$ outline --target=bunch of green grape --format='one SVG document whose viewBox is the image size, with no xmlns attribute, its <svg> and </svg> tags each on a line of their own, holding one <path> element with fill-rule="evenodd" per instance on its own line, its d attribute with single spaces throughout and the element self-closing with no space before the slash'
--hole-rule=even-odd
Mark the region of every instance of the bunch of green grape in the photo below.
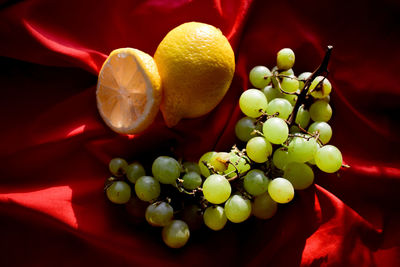
<svg viewBox="0 0 400 267">
<path fill-rule="evenodd" d="M 240 142 L 228 152 L 209 151 L 202 155 L 198 162 L 183 162 L 169 156 L 160 156 L 155 159 L 149 173 L 139 162 L 127 163 L 124 159 L 115 158 L 110 161 L 109 168 L 112 175 L 107 181 L 105 191 L 109 200 L 116 204 L 127 204 L 133 197 L 148 204 L 143 216 L 151 226 L 162 227 L 162 239 L 169 247 L 176 248 L 184 246 L 188 241 L 191 230 L 195 230 L 204 225 L 215 231 L 223 229 L 228 222 L 240 223 L 252 216 L 261 219 L 269 219 L 277 212 L 278 204 L 288 203 L 294 198 L 295 190 L 307 189 L 314 182 L 314 171 L 316 167 L 329 174 L 338 171 L 342 165 L 342 154 L 335 146 L 327 145 L 332 135 L 332 130 L 328 123 L 332 115 L 332 109 L 329 104 L 331 85 L 326 77 L 318 76 L 311 81 L 312 73 L 305 72 L 296 77 L 292 69 L 295 59 L 294 51 L 286 47 L 277 53 L 277 66 L 270 71 L 266 66 L 256 66 L 250 71 L 249 78 L 251 84 L 256 88 L 244 91 L 239 100 L 240 109 L 246 116 L 240 119 L 235 126 L 235 133 Z"/>
</svg>

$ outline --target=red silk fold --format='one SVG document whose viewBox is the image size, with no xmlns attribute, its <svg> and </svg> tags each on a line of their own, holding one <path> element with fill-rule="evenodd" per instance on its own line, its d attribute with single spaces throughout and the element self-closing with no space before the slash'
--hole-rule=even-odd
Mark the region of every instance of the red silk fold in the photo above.
<svg viewBox="0 0 400 267">
<path fill-rule="evenodd" d="M 232 0 L 64 1 L 33 0 L 29 1 L 4 1 L 0 3 L 0 66 L 2 130 L 0 136 L 0 227 L 2 234 L 0 245 L 0 266 L 108 265 L 119 266 L 205 266 L 400 266 L 400 214 L 398 206 L 400 199 L 400 135 L 400 86 L 397 78 L 400 40 L 399 4 L 395 1 L 368 2 L 356 1 L 270 1 Z M 158 154 L 174 146 L 176 155 L 189 160 L 197 160 L 202 153 L 214 149 L 220 151 L 229 149 L 237 140 L 234 134 L 235 123 L 242 116 L 237 101 L 242 91 L 249 88 L 248 72 L 255 65 L 274 66 L 276 52 L 283 47 L 291 47 L 296 53 L 295 74 L 314 70 L 320 62 L 329 43 L 334 47 L 329 69 L 329 78 L 333 86 L 331 101 L 334 111 L 332 120 L 333 136 L 331 143 L 342 151 L 344 160 L 351 168 L 342 170 L 336 175 L 316 171 L 315 185 L 303 191 L 297 191 L 292 203 L 279 206 L 277 214 L 267 222 L 253 218 L 241 224 L 230 224 L 218 233 L 205 228 L 193 233 L 188 245 L 179 250 L 171 250 L 162 243 L 160 231 L 128 216 L 124 208 L 108 203 L 103 193 L 104 180 L 109 176 L 107 165 L 111 158 L 118 156 L 141 161 L 148 166 Z M 230 41 L 236 57 L 236 72 L 230 89 L 221 103 L 210 113 L 200 118 L 182 121 L 172 129 L 166 128 L 161 114 L 144 133 L 127 136 L 115 134 L 103 123 L 97 111 L 95 96 L 96 77 L 107 55 L 115 48 L 134 47 L 152 55 L 167 32 L 176 26 L 187 21 L 205 22 L 220 28 Z"/>
</svg>

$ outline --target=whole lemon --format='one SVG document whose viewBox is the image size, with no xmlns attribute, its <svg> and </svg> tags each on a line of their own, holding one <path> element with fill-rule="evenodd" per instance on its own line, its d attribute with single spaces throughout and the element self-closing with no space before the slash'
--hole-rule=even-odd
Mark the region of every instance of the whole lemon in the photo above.
<svg viewBox="0 0 400 267">
<path fill-rule="evenodd" d="M 183 118 L 193 118 L 201 116 L 211 111 L 222 99 L 229 88 L 234 74 L 235 64 L 234 53 L 229 42 L 219 29 L 211 25 L 195 22 L 189 22 L 181 25 L 171 30 L 164 38 L 159 45 L 154 56 L 163 85 L 163 98 L 161 104 L 161 110 L 167 126 L 170 127 L 174 126 Z"/>
</svg>

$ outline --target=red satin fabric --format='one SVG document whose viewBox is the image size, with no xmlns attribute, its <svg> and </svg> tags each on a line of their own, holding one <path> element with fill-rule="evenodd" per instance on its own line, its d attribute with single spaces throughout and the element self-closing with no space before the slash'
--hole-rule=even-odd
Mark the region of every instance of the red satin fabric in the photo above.
<svg viewBox="0 0 400 267">
<path fill-rule="evenodd" d="M 0 266 L 205 266 L 400 266 L 400 195 L 400 135 L 400 88 L 398 80 L 398 63 L 400 59 L 400 4 L 393 0 L 375 2 L 355 1 L 278 1 L 224 0 L 72 1 L 31 0 L 31 1 L 0 1 L 0 82 L 1 86 L 0 109 L 2 129 L 0 133 Z M 277 215 L 267 221 L 251 219 L 239 225 L 230 224 L 221 232 L 203 229 L 193 234 L 187 246 L 179 250 L 168 249 L 161 241 L 160 230 L 138 222 L 128 222 L 124 209 L 110 204 L 103 194 L 103 183 L 108 176 L 107 163 L 112 157 L 119 156 L 148 163 L 161 151 L 173 144 L 177 155 L 193 160 L 209 149 L 226 150 L 236 142 L 233 130 L 235 123 L 241 115 L 237 103 L 240 93 L 249 87 L 247 75 L 252 66 L 260 64 L 273 68 L 276 53 L 280 48 L 291 47 L 296 53 L 295 72 L 312 71 L 318 66 L 329 43 L 334 46 L 330 67 L 330 80 L 333 84 L 332 103 L 335 112 L 331 122 L 334 132 L 331 143 L 341 148 L 345 162 L 352 167 L 333 175 L 317 172 L 316 185 L 298 193 L 290 204 L 280 206 Z M 109 130 L 98 115 L 95 100 L 96 75 L 109 52 L 118 47 L 135 47 L 152 55 L 166 33 L 174 27 L 187 21 L 199 21 L 218 26 L 230 41 L 236 56 L 236 73 L 229 92 L 217 108 L 202 118 L 183 121 L 173 129 L 166 128 L 160 113 L 152 126 L 143 134 L 132 136 L 120 136 Z"/>
</svg>

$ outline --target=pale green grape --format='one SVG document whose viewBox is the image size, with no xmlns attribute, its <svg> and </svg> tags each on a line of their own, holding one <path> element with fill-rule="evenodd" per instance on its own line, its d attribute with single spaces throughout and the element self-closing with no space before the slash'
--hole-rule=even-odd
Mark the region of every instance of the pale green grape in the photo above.
<svg viewBox="0 0 400 267">
<path fill-rule="evenodd" d="M 311 160 L 307 161 L 307 163 L 312 165 L 316 165 L 315 161 L 315 157 L 314 156 Z"/>
<path fill-rule="evenodd" d="M 272 73 L 285 75 L 290 76 L 290 75 L 294 75 L 294 72 L 292 68 L 291 68 L 284 70 L 278 70 L 278 66 L 274 66 L 271 70 Z"/>
<path fill-rule="evenodd" d="M 299 89 L 301 90 L 303 89 L 305 84 L 304 81 L 308 79 L 312 74 L 311 72 L 305 72 L 301 73 L 298 77 L 299 83 Z"/>
<path fill-rule="evenodd" d="M 174 184 L 175 182 L 178 177 L 179 179 L 181 166 L 180 165 L 174 158 L 166 156 L 160 156 L 153 162 L 152 167 L 152 171 L 154 178 L 158 180 L 160 183 L 167 184 Z"/>
<path fill-rule="evenodd" d="M 312 82 L 310 86 L 309 91 L 314 98 L 316 98 L 320 99 L 325 97 L 329 95 L 332 89 L 331 83 L 330 83 L 328 79 L 323 77 L 324 76 L 317 76 Z"/>
<path fill-rule="evenodd" d="M 339 170 L 342 164 L 342 155 L 339 149 L 338 149 L 334 146 L 330 145 L 326 145 L 318 149 L 318 150 L 315 155 L 315 161 L 318 168 L 325 172 L 329 173 L 333 173 Z"/>
<path fill-rule="evenodd" d="M 228 166 L 229 162 L 231 156 L 230 153 L 224 152 L 218 152 L 211 157 L 209 161 L 210 165 L 214 168 L 214 170 L 218 172 L 222 172 L 226 170 Z"/>
<path fill-rule="evenodd" d="M 286 179 L 279 177 L 277 178 L 276 178 L 271 181 L 270 182 L 268 186 L 268 192 L 271 198 L 276 202 L 284 204 L 289 202 L 293 199 L 294 195 L 294 189 L 292 184 Z"/>
<path fill-rule="evenodd" d="M 229 178 L 231 178 L 235 176 L 236 174 L 236 170 L 241 174 L 249 170 L 252 167 L 247 162 L 251 160 L 249 158 L 245 156 L 243 157 L 238 156 L 236 153 L 232 152 L 229 154 L 231 155 L 230 160 L 230 165 L 229 163 L 227 170 L 223 173 Z"/>
<path fill-rule="evenodd" d="M 266 139 L 270 142 L 274 144 L 281 144 L 287 140 L 289 131 L 287 123 L 283 120 L 280 118 L 275 117 L 268 119 L 263 125 L 263 133 Z"/>
<path fill-rule="evenodd" d="M 203 190 L 204 198 L 211 203 L 216 204 L 220 204 L 226 201 L 229 197 L 231 193 L 231 186 L 228 180 L 223 176 L 216 174 L 212 174 L 214 175 L 211 175 L 204 181 L 203 186 Z"/>
<path fill-rule="evenodd" d="M 312 159 L 314 156 L 317 150 L 317 143 L 315 139 L 313 138 L 309 138 L 306 136 L 308 138 L 299 137 L 294 137 L 290 142 L 288 148 L 289 156 L 292 161 L 299 162 L 303 163 Z"/>
<path fill-rule="evenodd" d="M 201 173 L 204 177 L 209 177 L 207 176 L 211 175 L 211 174 L 209 170 L 205 164 L 203 163 L 209 163 L 209 161 L 213 155 L 217 153 L 218 152 L 212 151 L 208 152 L 207 152 L 204 154 L 202 156 L 199 160 L 199 163 L 198 163 Z"/>
<path fill-rule="evenodd" d="M 191 203 L 190 204 L 184 203 L 184 208 L 182 212 L 180 214 L 180 219 L 186 222 L 190 230 L 193 231 L 200 229 L 203 225 L 203 213 L 201 208 L 199 205 Z"/>
<path fill-rule="evenodd" d="M 250 171 L 249 171 L 244 178 L 243 183 L 245 190 L 250 194 L 254 196 L 256 196 L 262 194 L 266 192 L 268 187 L 269 179 L 265 176 L 264 172 L 258 169 L 254 169 Z"/>
<path fill-rule="evenodd" d="M 322 143 L 323 144 L 327 144 L 330 140 L 332 136 L 332 129 L 330 125 L 328 123 L 324 122 L 313 122 L 308 129 L 308 132 L 311 133 L 317 133 L 318 130 L 319 134 L 319 138 Z"/>
<path fill-rule="evenodd" d="M 274 99 L 277 98 L 283 98 L 284 96 L 284 94 L 280 92 L 280 90 L 269 85 L 262 89 L 262 91 L 266 97 L 268 102 L 268 103 Z"/>
<path fill-rule="evenodd" d="M 201 186 L 202 180 L 201 175 L 196 172 L 191 171 L 185 174 L 184 174 L 182 178 L 183 182 L 182 184 L 185 189 L 189 190 L 193 190 Z"/>
<path fill-rule="evenodd" d="M 299 124 L 303 129 L 306 129 L 310 121 L 310 114 L 308 110 L 304 109 L 304 107 L 302 106 L 300 106 L 297 113 L 295 120 L 295 123 Z"/>
<path fill-rule="evenodd" d="M 299 88 L 299 82 L 294 75 L 289 78 L 290 77 L 283 77 L 280 83 L 281 85 L 282 90 L 289 93 L 293 93 L 297 91 Z"/>
<path fill-rule="evenodd" d="M 281 148 L 276 150 L 275 151 L 272 158 L 272 160 L 273 164 L 279 169 L 283 170 L 285 166 L 290 160 L 290 158 L 288 154 L 288 151 L 284 150 Z"/>
<path fill-rule="evenodd" d="M 288 48 L 283 48 L 285 49 L 281 49 L 277 54 L 277 66 L 279 70 L 286 70 L 292 68 L 294 64 L 295 60 L 295 55 L 292 49 Z"/>
<path fill-rule="evenodd" d="M 183 172 L 195 172 L 199 174 L 201 174 L 201 171 L 198 163 L 189 161 L 186 161 L 182 163 L 182 168 Z"/>
<path fill-rule="evenodd" d="M 109 200 L 114 203 L 117 204 L 124 204 L 128 202 L 131 196 L 131 187 L 126 182 L 122 181 L 114 181 L 106 190 L 106 194 Z"/>
<path fill-rule="evenodd" d="M 301 129 L 296 125 L 292 125 L 289 130 L 289 133 L 293 134 L 298 133 L 302 132 L 301 131 Z"/>
<path fill-rule="evenodd" d="M 298 98 L 298 96 L 294 94 L 283 94 L 283 98 L 289 101 L 289 103 L 293 106 L 295 106 L 296 102 Z"/>
<path fill-rule="evenodd" d="M 272 153 L 272 146 L 268 140 L 267 140 L 263 137 L 253 137 L 253 138 L 249 140 L 246 146 L 246 148 L 247 156 L 252 160 L 258 163 L 262 163 L 265 162 Z"/>
<path fill-rule="evenodd" d="M 125 159 L 119 158 L 113 158 L 109 163 L 109 169 L 112 174 L 119 177 L 125 174 L 128 166 L 128 164 Z"/>
<path fill-rule="evenodd" d="M 224 208 L 220 206 L 215 205 L 215 206 L 208 207 L 205 211 L 203 216 L 204 222 L 206 226 L 215 231 L 217 231 L 223 229 L 227 222 L 227 217 L 226 217 Z"/>
<path fill-rule="evenodd" d="M 281 75 L 288 76 L 294 76 L 294 72 L 292 68 L 285 70 L 279 70 L 279 74 Z"/>
<path fill-rule="evenodd" d="M 137 197 L 143 201 L 147 201 L 149 202 L 154 200 L 158 198 L 160 194 L 160 184 L 157 180 L 150 176 L 142 176 L 136 181 L 135 186 L 135 190 Z"/>
<path fill-rule="evenodd" d="M 330 105 L 326 101 L 322 100 L 317 100 L 317 101 L 313 103 L 310 107 L 310 115 L 312 120 L 315 121 L 321 121 L 325 122 L 329 121 L 332 115 L 332 109 Z"/>
<path fill-rule="evenodd" d="M 235 223 L 239 223 L 245 221 L 251 214 L 251 201 L 238 194 L 235 194 L 230 197 L 226 202 L 224 208 L 226 216 L 228 220 Z"/>
<path fill-rule="evenodd" d="M 249 75 L 249 79 L 252 85 L 257 88 L 263 88 L 268 85 L 271 81 L 271 78 L 270 78 L 272 74 L 268 68 L 264 66 L 256 66 L 250 71 Z"/>
<path fill-rule="evenodd" d="M 256 118 L 262 115 L 262 111 L 265 111 L 268 105 L 268 103 L 267 99 L 264 94 L 264 93 L 259 90 L 255 89 L 247 89 L 249 90 L 244 91 L 240 97 L 239 101 L 239 105 L 242 112 L 247 116 L 252 118 Z"/>
<path fill-rule="evenodd" d="M 268 115 L 272 115 L 278 112 L 278 117 L 287 120 L 293 109 L 293 108 L 289 101 L 285 99 L 281 98 L 275 98 L 269 103 L 267 107 L 266 112 Z"/>
<path fill-rule="evenodd" d="M 295 189 L 300 190 L 308 188 L 313 182 L 314 180 L 314 174 L 312 170 L 308 165 L 304 163 L 294 162 L 289 162 L 286 166 L 285 165 L 283 177 L 290 181 L 294 188 Z"/>
<path fill-rule="evenodd" d="M 127 166 L 126 173 L 127 178 L 131 183 L 135 183 L 137 179 L 138 179 L 141 177 L 146 175 L 145 172 L 143 165 L 138 162 L 133 162 Z"/>
<path fill-rule="evenodd" d="M 325 96 L 325 97 L 320 100 L 322 100 L 328 103 L 330 102 L 330 95 L 329 95 Z"/>
<path fill-rule="evenodd" d="M 235 128 L 235 133 L 238 138 L 239 139 L 246 142 L 256 135 L 257 134 L 252 134 L 254 130 L 261 130 L 261 125 L 256 124 L 256 119 L 248 117 L 243 117 L 236 123 Z"/>
<path fill-rule="evenodd" d="M 172 248 L 179 248 L 184 246 L 187 242 L 190 236 L 190 233 L 188 225 L 183 221 L 181 220 L 171 220 L 170 223 L 165 226 L 164 227 L 162 231 L 162 238 L 166 245 Z"/>
<path fill-rule="evenodd" d="M 166 225 L 172 220 L 173 216 L 173 209 L 171 205 L 167 203 L 162 201 L 163 202 L 156 202 L 148 206 L 145 213 L 145 217 L 148 223 L 153 226 L 164 226 Z"/>
<path fill-rule="evenodd" d="M 268 192 L 266 192 L 256 197 L 255 198 L 252 204 L 252 214 L 256 217 L 260 219 L 268 219 L 275 215 L 276 212 L 278 207 L 277 202 L 276 202 L 269 196 Z"/>
</svg>

